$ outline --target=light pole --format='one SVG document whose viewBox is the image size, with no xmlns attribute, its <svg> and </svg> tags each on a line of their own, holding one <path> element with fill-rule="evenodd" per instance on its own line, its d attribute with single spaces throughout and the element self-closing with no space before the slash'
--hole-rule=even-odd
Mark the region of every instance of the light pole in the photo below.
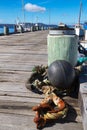
<svg viewBox="0 0 87 130">
<path fill-rule="evenodd" d="M 22 6 L 23 18 L 23 22 L 25 25 L 25 13 L 24 4 L 24 0 L 22 0 Z"/>
<path fill-rule="evenodd" d="M 82 9 L 82 1 L 80 1 L 80 6 L 79 17 L 79 21 L 78 22 L 80 26 L 81 13 Z"/>
</svg>

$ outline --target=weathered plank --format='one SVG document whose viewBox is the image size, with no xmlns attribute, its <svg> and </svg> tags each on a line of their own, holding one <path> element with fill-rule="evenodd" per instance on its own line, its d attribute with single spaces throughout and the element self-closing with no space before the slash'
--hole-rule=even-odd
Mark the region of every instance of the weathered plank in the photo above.
<svg viewBox="0 0 87 130">
<path fill-rule="evenodd" d="M 33 121 L 33 116 L 26 116 L 22 115 L 10 114 L 0 113 L 0 125 L 1 123 L 0 128 L 2 130 L 16 130 L 14 129 L 19 130 L 36 130 L 36 126 Z M 56 129 L 61 130 L 82 130 L 82 126 L 81 123 L 75 123 L 68 121 L 63 121 L 65 122 L 56 121 L 58 122 L 53 122 L 46 126 L 48 127 L 45 127 L 45 130 L 50 130 L 50 129 L 54 130 L 58 130 Z"/>
</svg>

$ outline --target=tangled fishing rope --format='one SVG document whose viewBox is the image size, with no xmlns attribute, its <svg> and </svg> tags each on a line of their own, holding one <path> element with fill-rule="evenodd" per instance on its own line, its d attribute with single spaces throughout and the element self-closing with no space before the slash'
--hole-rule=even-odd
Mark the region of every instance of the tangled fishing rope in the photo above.
<svg viewBox="0 0 87 130">
<path fill-rule="evenodd" d="M 53 86 L 52 85 L 49 80 L 47 74 L 47 72 L 48 66 L 42 66 L 44 65 L 38 66 L 40 65 L 36 66 L 32 69 L 32 73 L 30 77 L 27 81 L 26 84 L 26 88 L 32 90 L 32 91 L 40 94 L 40 93 L 44 93 L 46 95 L 51 93 L 55 91 L 57 91 L 55 92 L 59 95 L 62 94 L 62 95 L 69 92 L 69 90 L 64 89 L 66 90 L 62 89 L 64 90 L 55 87 Z"/>
<path fill-rule="evenodd" d="M 53 120 L 59 119 L 61 118 L 65 118 L 67 114 L 68 110 L 68 107 L 66 103 L 59 97 L 55 94 L 53 93 L 52 93 L 44 99 L 42 101 L 39 105 L 33 107 L 32 110 L 37 112 L 36 113 L 36 114 L 34 118 L 34 121 L 36 124 L 37 129 L 43 128 L 45 126 L 48 121 Z"/>
<path fill-rule="evenodd" d="M 29 89 L 30 89 L 35 92 L 42 93 L 44 93 L 46 97 L 43 99 L 41 103 L 36 106 L 35 106 L 31 109 L 36 112 L 34 119 L 34 121 L 36 124 L 37 129 L 43 128 L 46 124 L 48 121 L 53 120 L 65 118 L 67 115 L 68 110 L 68 106 L 66 102 L 59 96 L 61 92 L 63 94 L 64 91 L 67 91 L 65 90 L 61 91 L 62 90 L 59 90 L 53 86 L 51 84 L 49 80 L 48 81 L 47 72 L 48 67 L 46 66 L 40 65 L 42 66 L 35 66 L 32 71 L 34 72 L 31 75 L 31 76 L 26 83 L 26 87 Z M 82 68 L 78 68 L 79 70 Z M 77 69 L 76 67 L 75 69 Z"/>
</svg>

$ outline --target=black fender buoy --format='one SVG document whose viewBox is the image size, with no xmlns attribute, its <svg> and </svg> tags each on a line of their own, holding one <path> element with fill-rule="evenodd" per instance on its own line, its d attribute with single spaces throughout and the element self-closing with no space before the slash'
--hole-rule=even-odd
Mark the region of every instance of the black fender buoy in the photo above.
<svg viewBox="0 0 87 130">
<path fill-rule="evenodd" d="M 75 76 L 75 71 L 73 67 L 68 61 L 62 60 L 57 60 L 53 62 L 53 64 L 52 62 L 48 68 L 48 78 L 52 85 L 58 88 L 66 89 L 70 87 L 70 86 L 74 80 Z"/>
</svg>

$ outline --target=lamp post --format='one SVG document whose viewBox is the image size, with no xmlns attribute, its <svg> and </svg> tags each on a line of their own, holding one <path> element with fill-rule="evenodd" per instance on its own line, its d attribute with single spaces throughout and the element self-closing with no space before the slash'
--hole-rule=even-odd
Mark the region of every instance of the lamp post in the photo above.
<svg viewBox="0 0 87 130">
<path fill-rule="evenodd" d="M 80 1 L 80 6 L 79 17 L 79 21 L 78 22 L 80 26 L 81 13 L 82 9 L 82 1 Z"/>
<path fill-rule="evenodd" d="M 24 0 L 22 0 L 22 6 L 23 18 L 23 23 L 25 23 L 25 15 L 24 4 Z"/>
</svg>

